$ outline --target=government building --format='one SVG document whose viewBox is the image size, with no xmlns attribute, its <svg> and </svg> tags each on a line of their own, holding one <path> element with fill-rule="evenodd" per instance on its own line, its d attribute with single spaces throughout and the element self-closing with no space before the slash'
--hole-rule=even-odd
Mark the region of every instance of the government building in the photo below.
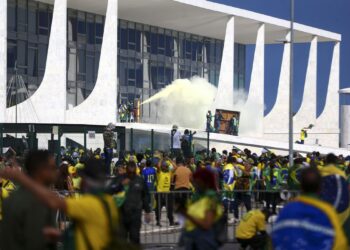
<svg viewBox="0 0 350 250">
<path fill-rule="evenodd" d="M 252 108 L 257 111 L 256 128 L 249 136 L 285 142 L 288 137 L 288 109 L 290 62 L 291 50 L 289 21 L 238 8 L 202 0 L 1 0 L 0 8 L 0 122 L 76 124 L 102 125 L 117 121 L 118 105 L 127 103 L 146 100 L 176 79 L 198 76 L 204 78 L 219 89 L 213 104 L 213 109 L 234 109 L 234 92 L 246 89 L 246 45 L 255 45 L 255 50 L 246 102 L 241 112 L 241 123 L 247 122 L 247 113 Z M 333 32 L 296 23 L 294 27 L 295 43 L 310 43 L 309 50 L 304 89 L 304 95 L 300 109 L 294 117 L 296 136 L 303 127 L 313 124 L 314 128 L 310 133 L 311 143 L 339 147 L 339 54 L 341 35 Z M 266 44 L 278 44 L 284 48 L 280 67 L 280 75 L 276 101 L 271 111 L 264 116 L 264 89 L 265 55 Z M 323 42 L 332 43 L 332 57 L 326 103 L 321 115 L 316 117 L 317 60 L 318 44 Z M 140 109 L 140 122 L 155 123 L 156 105 L 146 104 Z"/>
</svg>

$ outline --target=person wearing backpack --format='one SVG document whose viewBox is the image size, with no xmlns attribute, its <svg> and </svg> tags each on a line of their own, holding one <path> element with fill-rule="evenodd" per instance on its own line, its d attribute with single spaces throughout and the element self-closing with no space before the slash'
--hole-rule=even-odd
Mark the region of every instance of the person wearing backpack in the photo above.
<svg viewBox="0 0 350 250">
<path fill-rule="evenodd" d="M 104 192 L 105 180 L 105 173 L 103 170 L 103 161 L 91 157 L 85 164 L 85 168 L 81 170 L 80 174 L 82 178 L 81 187 L 83 194 L 77 199 L 73 197 L 62 198 L 47 188 L 38 184 L 25 174 L 16 168 L 7 168 L 0 171 L 0 176 L 15 181 L 31 192 L 45 205 L 54 211 L 59 210 L 65 213 L 72 221 L 74 226 L 65 239 L 64 244 L 64 249 L 91 250 L 98 250 L 113 249 L 112 244 L 118 235 L 114 235 L 111 228 L 115 228 L 118 223 L 119 215 L 116 205 L 112 197 Z M 59 238 L 59 231 L 54 228 L 46 228 L 45 233 L 46 237 L 55 238 Z"/>
</svg>

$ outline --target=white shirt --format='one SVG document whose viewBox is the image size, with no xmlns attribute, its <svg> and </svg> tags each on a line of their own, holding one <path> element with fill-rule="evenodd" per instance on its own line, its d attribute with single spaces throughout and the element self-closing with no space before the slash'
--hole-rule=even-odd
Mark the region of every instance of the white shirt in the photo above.
<svg viewBox="0 0 350 250">
<path fill-rule="evenodd" d="M 176 149 L 180 149 L 181 147 L 181 132 L 177 130 L 174 135 L 173 138 L 173 148 Z"/>
</svg>

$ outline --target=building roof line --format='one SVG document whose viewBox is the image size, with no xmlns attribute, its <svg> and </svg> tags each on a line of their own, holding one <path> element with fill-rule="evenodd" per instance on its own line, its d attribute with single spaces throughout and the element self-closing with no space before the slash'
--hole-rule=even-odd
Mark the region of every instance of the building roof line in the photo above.
<svg viewBox="0 0 350 250">
<path fill-rule="evenodd" d="M 173 0 L 173 1 L 194 6 L 205 9 L 226 14 L 244 18 L 267 24 L 278 26 L 288 29 L 290 28 L 290 21 L 288 20 L 270 16 L 263 14 L 231 6 L 217 3 L 206 0 Z M 327 38 L 333 41 L 341 41 L 342 37 L 341 34 L 325 30 L 310 26 L 304 25 L 299 23 L 295 23 L 294 27 L 296 31 L 304 32 L 313 35 Z"/>
</svg>

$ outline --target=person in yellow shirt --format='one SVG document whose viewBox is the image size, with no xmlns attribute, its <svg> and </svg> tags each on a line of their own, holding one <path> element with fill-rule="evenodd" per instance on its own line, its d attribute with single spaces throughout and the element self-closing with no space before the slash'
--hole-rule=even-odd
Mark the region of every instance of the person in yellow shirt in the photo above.
<svg viewBox="0 0 350 250">
<path fill-rule="evenodd" d="M 167 215 L 169 221 L 169 225 L 171 226 L 178 225 L 178 223 L 175 223 L 174 220 L 173 211 L 173 207 L 174 207 L 172 194 L 170 193 L 171 183 L 171 173 L 168 164 L 165 160 L 161 162 L 161 166 L 157 170 L 157 180 L 156 185 L 157 193 L 155 196 L 156 205 L 155 210 L 156 219 L 157 223 L 156 225 L 160 227 L 161 227 L 161 211 L 163 207 L 166 207 Z"/>
<path fill-rule="evenodd" d="M 86 161 L 85 167 L 81 172 L 82 180 L 81 187 L 84 194 L 78 199 L 73 197 L 63 198 L 59 197 L 48 189 L 39 185 L 29 178 L 27 175 L 15 168 L 7 168 L 0 171 L 0 177 L 11 179 L 19 183 L 29 191 L 33 193 L 40 201 L 53 210 L 59 210 L 65 213 L 74 223 L 74 240 L 66 240 L 65 245 L 71 244 L 78 250 L 86 250 L 90 249 L 99 250 L 105 249 L 111 246 L 116 240 L 117 235 L 113 235 L 118 224 L 118 211 L 115 203 L 110 195 L 104 193 L 105 173 L 101 170 L 104 163 L 100 160 L 92 158 Z M 46 234 L 50 236 L 58 236 L 59 232 L 53 228 L 50 230 L 46 228 Z"/>
<path fill-rule="evenodd" d="M 266 223 L 267 219 L 268 221 L 269 213 L 268 209 L 265 208 L 261 210 L 252 210 L 244 215 L 242 219 L 236 229 L 235 235 L 237 240 L 240 244 L 242 249 L 246 249 L 249 245 L 253 249 L 263 249 L 267 242 Z"/>
<path fill-rule="evenodd" d="M 9 195 L 8 191 L 4 188 L 2 187 L 3 183 L 3 179 L 0 178 L 0 223 L 2 219 L 2 208 L 3 200 L 9 196 Z"/>
<path fill-rule="evenodd" d="M 216 192 L 216 181 L 213 172 L 205 168 L 206 169 L 199 169 L 194 173 L 193 178 L 196 189 L 196 193 L 193 195 L 192 200 L 185 209 L 180 209 L 180 213 L 186 218 L 185 225 L 185 230 L 181 238 L 186 250 L 187 249 L 217 250 L 222 243 L 218 237 L 217 233 L 214 229 L 215 224 L 219 222 L 224 215 L 222 206 Z"/>
</svg>

